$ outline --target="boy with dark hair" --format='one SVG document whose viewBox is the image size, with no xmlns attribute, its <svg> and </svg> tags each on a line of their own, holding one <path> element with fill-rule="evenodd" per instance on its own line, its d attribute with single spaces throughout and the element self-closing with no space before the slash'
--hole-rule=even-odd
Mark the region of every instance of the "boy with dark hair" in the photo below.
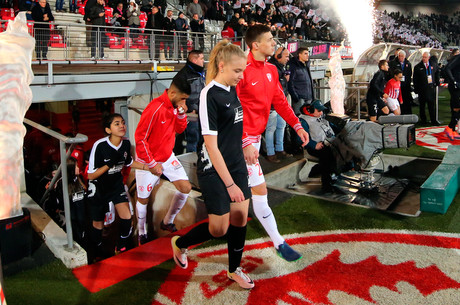
<svg viewBox="0 0 460 305">
<path fill-rule="evenodd" d="M 190 85 L 183 75 L 177 74 L 174 78 L 169 89 L 166 89 L 162 95 L 152 100 L 143 112 L 135 133 L 136 151 L 136 160 L 143 165 L 142 170 L 136 170 L 136 176 L 138 200 L 136 206 L 138 217 L 139 243 L 142 244 L 148 241 L 146 226 L 147 206 L 151 192 L 163 174 L 173 183 L 177 190 L 172 200 L 169 210 L 160 224 L 160 228 L 172 232 L 178 231 L 173 222 L 175 217 L 185 204 L 191 189 L 190 183 L 183 167 L 173 152 L 176 133 L 182 133 L 186 129 L 187 123 L 187 107 L 185 102 L 191 92 Z"/>
<path fill-rule="evenodd" d="M 237 92 L 242 105 L 245 118 L 243 122 L 243 151 L 248 169 L 249 179 L 252 190 L 253 209 L 255 214 L 272 240 L 279 256 L 289 261 L 295 261 L 303 257 L 288 245 L 278 231 L 276 221 L 271 209 L 268 204 L 266 183 L 258 160 L 259 154 L 261 134 L 266 128 L 271 106 L 273 105 L 275 109 L 288 124 L 293 127 L 301 139 L 303 147 L 307 144 L 309 139 L 308 135 L 301 125 L 288 103 L 278 79 L 278 72 L 276 67 L 266 61 L 267 57 L 273 55 L 275 44 L 269 27 L 259 24 L 251 27 L 247 30 L 245 39 L 250 49 L 246 70 L 244 72 L 244 78 L 237 84 Z"/>
<path fill-rule="evenodd" d="M 374 75 L 370 83 L 366 98 L 368 110 L 369 120 L 376 122 L 377 118 L 382 114 L 389 114 L 389 110 L 384 101 L 388 96 L 384 91 L 386 83 L 386 75 L 388 72 L 389 66 L 387 60 L 380 60 L 378 64 L 379 70 Z"/>
</svg>

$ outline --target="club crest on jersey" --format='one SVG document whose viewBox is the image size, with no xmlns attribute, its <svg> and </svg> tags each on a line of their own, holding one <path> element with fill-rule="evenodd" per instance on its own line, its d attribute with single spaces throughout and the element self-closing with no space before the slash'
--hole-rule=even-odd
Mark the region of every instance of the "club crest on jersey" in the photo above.
<svg viewBox="0 0 460 305">
<path fill-rule="evenodd" d="M 238 123 L 242 121 L 243 121 L 243 111 L 242 106 L 240 106 L 234 109 L 235 113 L 234 124 Z"/>
<path fill-rule="evenodd" d="M 269 80 L 270 83 L 272 81 L 272 77 L 271 73 L 267 73 L 266 75 L 268 80 Z"/>
<path fill-rule="evenodd" d="M 175 160 L 173 160 L 171 164 L 176 170 L 182 167 L 181 163 L 179 161 Z"/>
</svg>

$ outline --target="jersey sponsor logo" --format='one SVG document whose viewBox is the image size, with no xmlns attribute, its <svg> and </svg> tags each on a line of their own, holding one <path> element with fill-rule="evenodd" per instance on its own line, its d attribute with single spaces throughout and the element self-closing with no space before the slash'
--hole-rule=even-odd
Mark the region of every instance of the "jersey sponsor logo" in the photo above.
<svg viewBox="0 0 460 305">
<path fill-rule="evenodd" d="M 287 241 L 293 248 L 304 254 L 304 258 L 294 263 L 290 263 L 280 259 L 276 254 L 271 244 L 264 239 L 251 240 L 246 243 L 241 266 L 255 283 L 255 288 L 250 291 L 240 289 L 235 282 L 228 280 L 226 275 L 227 263 L 227 244 L 201 249 L 194 249 L 189 251 L 189 267 L 185 270 L 178 267 L 172 270 L 154 297 L 153 305 L 212 304 L 224 304 L 231 300 L 238 300 L 238 304 L 254 305 L 259 304 L 383 304 L 457 304 L 460 297 L 460 283 L 458 277 L 458 263 L 460 244 L 460 235 L 422 232 L 365 230 L 357 231 L 350 230 L 307 233 L 291 235 Z"/>
<path fill-rule="evenodd" d="M 238 123 L 243 121 L 243 111 L 242 106 L 240 106 L 234 109 L 235 113 L 234 124 Z"/>
<path fill-rule="evenodd" d="M 253 85 L 251 86 L 254 86 L 259 82 L 258 81 L 250 83 Z"/>
<path fill-rule="evenodd" d="M 115 166 L 109 169 L 108 174 L 113 174 L 121 172 L 122 168 L 123 170 L 124 164 L 118 164 L 120 165 L 115 165 Z"/>
<path fill-rule="evenodd" d="M 272 77 L 271 73 L 267 73 L 266 75 L 268 80 L 269 80 L 270 83 L 272 81 Z"/>
</svg>

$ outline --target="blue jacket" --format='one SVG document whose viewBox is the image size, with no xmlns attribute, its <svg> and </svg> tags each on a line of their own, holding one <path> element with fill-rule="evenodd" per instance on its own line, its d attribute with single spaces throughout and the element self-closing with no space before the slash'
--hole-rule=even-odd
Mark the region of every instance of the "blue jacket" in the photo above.
<svg viewBox="0 0 460 305">
<path fill-rule="evenodd" d="M 288 87 L 289 93 L 294 102 L 296 102 L 300 99 L 310 100 L 314 100 L 313 82 L 310 70 L 310 63 L 309 61 L 305 64 L 301 62 L 298 58 L 294 57 L 288 62 L 288 66 L 290 71 L 290 78 L 288 83 Z"/>
</svg>

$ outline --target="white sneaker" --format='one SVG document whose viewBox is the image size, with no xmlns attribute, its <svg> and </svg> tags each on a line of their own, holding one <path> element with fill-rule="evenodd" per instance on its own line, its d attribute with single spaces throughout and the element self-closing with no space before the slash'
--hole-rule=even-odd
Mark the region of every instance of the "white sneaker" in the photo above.
<svg viewBox="0 0 460 305">
<path fill-rule="evenodd" d="M 173 257 L 176 264 L 183 269 L 186 269 L 188 266 L 188 261 L 187 256 L 188 250 L 186 249 L 182 249 L 176 246 L 176 242 L 179 237 L 180 236 L 174 236 L 171 240 L 171 244 L 173 252 Z"/>
<path fill-rule="evenodd" d="M 241 267 L 238 267 L 233 274 L 227 271 L 227 275 L 229 279 L 234 281 L 238 283 L 240 287 L 241 287 L 245 289 L 252 289 L 255 285 L 251 278 L 243 272 Z"/>
</svg>

